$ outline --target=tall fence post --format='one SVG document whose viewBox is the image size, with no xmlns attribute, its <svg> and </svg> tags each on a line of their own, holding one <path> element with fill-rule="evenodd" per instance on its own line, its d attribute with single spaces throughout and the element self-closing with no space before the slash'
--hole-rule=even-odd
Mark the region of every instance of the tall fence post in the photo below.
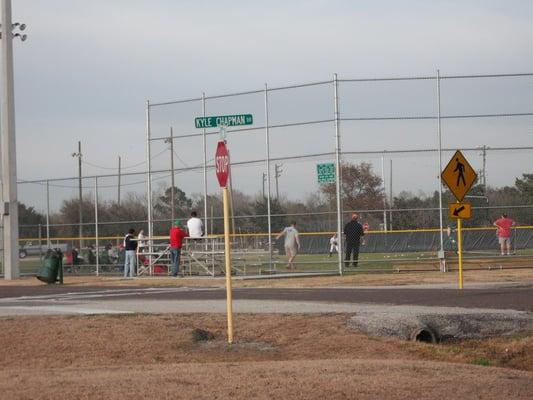
<svg viewBox="0 0 533 400">
<path fill-rule="evenodd" d="M 95 177 L 95 249 L 96 255 L 95 253 L 96 259 L 96 276 L 99 276 L 99 238 L 98 221 L 99 223 L 98 214 L 98 177 Z"/>
<path fill-rule="evenodd" d="M 388 224 L 389 231 L 393 231 L 393 207 L 394 203 L 393 192 L 393 162 L 392 158 L 390 158 L 389 163 L 390 167 L 389 168 L 389 196 L 390 210 Z"/>
<path fill-rule="evenodd" d="M 42 243 L 42 226 L 39 222 L 38 229 L 38 234 L 39 252 L 39 256 L 40 264 L 42 265 L 43 260 Z"/>
<path fill-rule="evenodd" d="M 150 266 L 152 263 L 152 254 L 153 250 L 152 239 L 153 235 L 152 222 L 152 196 L 151 173 L 151 143 L 150 120 L 150 103 L 148 99 L 146 102 L 146 124 L 147 146 L 147 207 L 148 229 L 148 233 L 149 239 L 148 243 L 149 255 L 149 260 Z"/>
<path fill-rule="evenodd" d="M 47 248 L 51 248 L 50 233 L 50 203 L 49 184 L 49 180 L 46 180 L 46 230 L 47 244 Z"/>
<path fill-rule="evenodd" d="M 439 232 L 440 244 L 440 249 L 438 253 L 438 257 L 440 261 L 440 268 L 441 272 L 446 272 L 446 266 L 443 242 L 443 232 L 442 189 L 442 180 L 441 176 L 442 166 L 442 143 L 441 120 L 441 107 L 440 84 L 440 72 L 437 68 L 436 84 L 437 82 L 437 117 L 438 139 L 438 158 L 439 162 L 438 169 L 439 202 L 439 220 L 440 228 Z"/>
<path fill-rule="evenodd" d="M 202 130 L 203 152 L 203 180 L 204 202 L 204 228 L 205 236 L 208 236 L 209 232 L 208 231 L 208 216 L 207 218 L 208 213 L 207 199 L 208 198 L 207 191 L 207 159 L 206 136 L 206 129 L 205 126 Z M 206 115 L 206 107 L 205 94 L 203 91 L 202 96 L 202 115 L 205 119 Z"/>
<path fill-rule="evenodd" d="M 342 261 L 344 244 L 342 234 L 342 219 L 341 196 L 341 177 L 342 173 L 341 168 L 341 153 L 340 130 L 339 108 L 338 95 L 338 82 L 337 75 L 335 72 L 334 77 L 334 115 L 335 137 L 336 147 L 335 145 L 336 168 L 336 192 L 337 214 L 337 224 L 338 246 L 338 262 L 339 274 L 343 275 L 343 268 Z"/>
<path fill-rule="evenodd" d="M 270 162 L 270 150 L 269 127 L 269 115 L 268 92 L 268 87 L 266 82 L 265 84 L 264 94 L 265 108 L 265 130 L 266 152 L 267 185 L 267 209 L 268 231 L 268 238 L 269 260 L 269 270 L 272 271 L 272 237 L 271 214 L 271 185 Z"/>
<path fill-rule="evenodd" d="M 383 198 L 383 229 L 386 233 L 387 229 L 387 211 L 386 192 L 385 177 L 384 156 L 383 154 L 381 157 L 381 168 L 382 178 Z"/>
</svg>

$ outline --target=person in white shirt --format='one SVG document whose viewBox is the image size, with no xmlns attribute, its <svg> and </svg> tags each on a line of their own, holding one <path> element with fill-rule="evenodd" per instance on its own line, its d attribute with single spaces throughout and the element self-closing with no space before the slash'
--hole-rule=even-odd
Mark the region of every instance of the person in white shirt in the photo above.
<svg viewBox="0 0 533 400">
<path fill-rule="evenodd" d="M 291 222 L 290 226 L 285 228 L 276 238 L 278 241 L 281 237 L 285 237 L 284 245 L 286 254 L 288 258 L 288 263 L 287 268 L 292 270 L 296 268 L 293 263 L 296 256 L 300 247 L 299 233 L 296 228 L 296 222 Z"/>
<path fill-rule="evenodd" d="M 329 257 L 331 257 L 333 252 L 338 252 L 338 243 L 337 234 L 335 233 L 330 239 L 330 244 Z"/>
<path fill-rule="evenodd" d="M 137 252 L 140 253 L 146 251 L 147 244 L 146 241 L 146 237 L 142 228 L 139 232 L 138 237 L 137 236 L 138 243 Z"/>
<path fill-rule="evenodd" d="M 195 211 L 191 212 L 191 217 L 187 222 L 187 227 L 190 239 L 191 238 L 199 238 L 203 237 L 204 233 L 203 224 L 201 219 L 197 217 L 197 213 Z"/>
</svg>

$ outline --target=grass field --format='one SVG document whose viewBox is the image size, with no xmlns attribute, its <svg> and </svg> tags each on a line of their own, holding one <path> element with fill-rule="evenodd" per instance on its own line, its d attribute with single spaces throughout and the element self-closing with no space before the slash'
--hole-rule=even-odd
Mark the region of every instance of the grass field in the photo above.
<svg viewBox="0 0 533 400">
<path fill-rule="evenodd" d="M 347 268 L 344 272 L 403 272 L 414 269 L 439 270 L 439 261 L 434 252 L 373 253 L 361 252 L 359 258 L 358 268 Z M 501 257 L 497 251 L 488 251 L 463 252 L 463 258 L 465 268 L 474 267 L 492 267 L 533 266 L 533 249 L 519 249 L 514 255 Z M 297 272 L 338 273 L 338 259 L 335 253 L 330 258 L 328 254 L 298 254 L 295 261 Z M 268 260 L 265 256 L 243 255 L 237 254 L 233 260 L 233 265 L 237 274 L 248 275 L 265 274 L 271 269 Z M 21 274 L 37 274 L 41 261 L 38 257 L 29 257 L 20 260 L 20 268 Z M 71 265 L 65 265 L 65 274 L 96 274 L 96 265 L 80 265 L 73 270 Z M 286 257 L 282 255 L 274 255 L 272 264 L 272 268 L 277 273 L 289 272 L 286 267 Z M 100 273 L 104 275 L 121 275 L 121 265 L 100 265 Z M 189 270 L 189 264 L 185 258 L 182 264 L 190 274 L 204 274 L 207 272 L 199 269 L 194 263 Z M 457 265 L 457 255 L 453 253 L 447 253 L 447 263 L 454 269 Z M 216 260 L 217 266 L 214 270 L 218 274 L 222 272 L 223 258 L 219 256 Z"/>
<path fill-rule="evenodd" d="M 347 327 L 348 314 L 306 315 L 239 314 L 234 317 L 237 330 L 234 345 L 228 346 L 225 340 L 225 316 L 218 314 L 175 314 L 156 315 L 134 314 L 128 315 L 46 316 L 0 317 L 0 360 L 0 391 L 2 399 L 318 399 L 449 399 L 529 399 L 533 389 L 532 338 L 529 334 L 445 344 L 432 344 L 402 341 L 394 338 L 370 337 Z M 194 334 L 196 328 L 212 333 L 212 339 L 199 342 Z"/>
</svg>

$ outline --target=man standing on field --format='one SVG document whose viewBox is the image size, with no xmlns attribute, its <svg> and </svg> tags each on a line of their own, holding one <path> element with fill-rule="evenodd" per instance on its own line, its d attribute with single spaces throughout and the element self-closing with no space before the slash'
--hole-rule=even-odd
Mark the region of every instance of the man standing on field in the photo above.
<svg viewBox="0 0 533 400">
<path fill-rule="evenodd" d="M 500 218 L 495 221 L 493 225 L 497 227 L 497 236 L 499 241 L 501 253 L 502 257 L 505 253 L 510 256 L 511 242 L 510 238 L 511 234 L 511 228 L 516 223 L 505 214 L 503 214 Z"/>
<path fill-rule="evenodd" d="M 280 239 L 283 236 L 285 236 L 285 243 L 284 241 L 285 252 L 288 258 L 288 262 L 287 269 L 295 269 L 293 262 L 297 254 L 300 247 L 299 234 L 296 228 L 296 222 L 291 222 L 290 226 L 285 228 L 276 238 L 276 240 Z"/>
<path fill-rule="evenodd" d="M 353 254 L 353 259 L 352 264 L 353 268 L 358 266 L 358 259 L 361 240 L 364 236 L 364 230 L 362 225 L 358 221 L 358 214 L 353 212 L 351 221 L 346 224 L 344 228 L 344 232 L 346 239 L 345 262 L 345 268 L 349 267 L 352 254 Z"/>
</svg>

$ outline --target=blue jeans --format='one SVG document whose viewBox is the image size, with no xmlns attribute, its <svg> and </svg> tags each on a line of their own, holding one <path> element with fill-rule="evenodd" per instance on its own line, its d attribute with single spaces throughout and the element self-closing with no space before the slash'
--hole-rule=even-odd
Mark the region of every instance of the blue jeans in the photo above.
<svg viewBox="0 0 533 400">
<path fill-rule="evenodd" d="M 128 250 L 124 252 L 126 253 L 125 254 L 124 276 L 125 277 L 132 277 L 135 275 L 136 259 L 136 251 L 134 250 Z"/>
<path fill-rule="evenodd" d="M 180 260 L 181 249 L 170 249 L 171 260 L 172 266 L 171 272 L 174 276 L 178 275 L 179 272 Z"/>
</svg>

